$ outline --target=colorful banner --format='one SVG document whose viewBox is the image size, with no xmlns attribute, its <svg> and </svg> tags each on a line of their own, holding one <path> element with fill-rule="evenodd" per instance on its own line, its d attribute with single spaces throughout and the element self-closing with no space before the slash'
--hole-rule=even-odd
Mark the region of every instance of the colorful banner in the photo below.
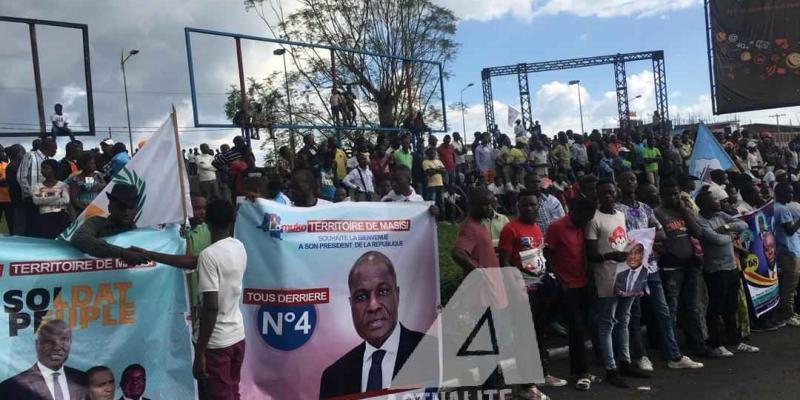
<svg viewBox="0 0 800 400">
<path fill-rule="evenodd" d="M 655 228 L 643 229 L 628 231 L 628 243 L 625 250 L 628 254 L 626 261 L 617 264 L 614 288 L 614 294 L 617 296 L 628 297 L 643 296 L 648 292 L 647 279 L 650 270 L 654 264 L 650 262 L 655 235 Z"/>
<path fill-rule="evenodd" d="M 17 237 L 1 237 L 0 242 L 0 287 L 4 309 L 0 317 L 0 398 L 5 400 L 54 399 L 44 377 L 52 377 L 50 370 L 59 372 L 59 387 L 73 400 L 84 400 L 88 393 L 88 381 L 113 381 L 101 389 L 115 398 L 142 396 L 154 399 L 192 399 L 195 392 L 191 369 L 192 352 L 183 273 L 178 269 L 153 263 L 132 268 L 119 259 L 94 259 L 59 241 Z M 163 230 L 141 229 L 106 239 L 117 246 L 137 246 L 167 253 L 182 253 L 184 244 L 175 226 Z"/>
<path fill-rule="evenodd" d="M 773 202 L 752 213 L 741 217 L 748 225 L 749 229 L 739 234 L 736 239 L 738 245 L 749 253 L 740 257 L 740 262 L 752 303 L 753 310 L 758 317 L 777 306 L 779 300 L 779 292 L 776 253 L 776 246 L 773 227 Z"/>
<path fill-rule="evenodd" d="M 234 235 L 244 243 L 248 254 L 248 264 L 244 279 L 243 312 L 247 338 L 246 352 L 240 386 L 243 399 L 314 399 L 356 394 L 355 398 L 384 393 L 380 391 L 362 395 L 369 381 L 361 376 L 365 351 L 383 338 L 389 347 L 398 350 L 385 356 L 394 358 L 395 375 L 422 339 L 430 343 L 432 325 L 436 318 L 439 295 L 439 281 L 436 226 L 426 203 L 344 203 L 306 208 L 296 208 L 261 199 L 257 204 L 241 202 Z M 438 351 L 431 351 L 434 362 L 424 364 L 437 366 Z"/>
<path fill-rule="evenodd" d="M 86 219 L 98 215 L 108 216 L 108 195 L 115 184 L 133 185 L 138 191 L 138 201 L 135 220 L 138 227 L 150 227 L 170 223 L 184 223 L 192 214 L 187 173 L 184 167 L 176 125 L 177 117 L 174 110 L 158 130 L 145 142 L 141 148 L 92 202 L 58 238 L 68 241 Z"/>
<path fill-rule="evenodd" d="M 798 105 L 800 100 L 797 94 L 800 89 L 800 23 L 800 0 L 709 0 L 707 4 L 710 46 L 713 53 L 713 66 L 712 85 L 715 98 L 715 114 L 721 114 Z"/>
</svg>

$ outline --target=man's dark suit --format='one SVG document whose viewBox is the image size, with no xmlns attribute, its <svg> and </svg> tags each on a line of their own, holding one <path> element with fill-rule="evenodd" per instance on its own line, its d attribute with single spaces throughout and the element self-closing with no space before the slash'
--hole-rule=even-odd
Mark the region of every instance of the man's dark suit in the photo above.
<svg viewBox="0 0 800 400">
<path fill-rule="evenodd" d="M 629 269 L 619 273 L 616 277 L 614 292 L 616 294 L 627 294 L 627 281 L 630 274 L 633 271 Z M 642 267 L 640 267 L 642 270 L 637 277 L 633 285 L 633 289 L 632 293 L 636 293 L 639 294 L 644 293 L 647 279 L 648 271 Z"/>
<path fill-rule="evenodd" d="M 322 374 L 319 399 L 323 399 L 361 392 L 363 358 L 366 347 L 366 343 L 361 343 L 328 367 Z M 400 323 L 400 336 L 397 356 L 392 376 L 396 376 L 417 346 L 425 336 L 425 334 L 407 329 Z"/>
<path fill-rule="evenodd" d="M 35 365 L 27 370 L 0 383 L 0 399 L 7 400 L 52 400 L 53 398 L 37 365 Z M 64 372 L 67 383 L 70 398 L 74 400 L 82 400 L 87 395 L 88 389 L 88 382 L 86 374 L 82 371 L 64 366 Z"/>
</svg>

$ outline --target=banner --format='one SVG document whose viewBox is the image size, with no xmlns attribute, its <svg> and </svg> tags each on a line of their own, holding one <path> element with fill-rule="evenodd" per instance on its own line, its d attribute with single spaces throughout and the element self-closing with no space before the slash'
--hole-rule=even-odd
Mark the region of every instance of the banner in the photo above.
<svg viewBox="0 0 800 400">
<path fill-rule="evenodd" d="M 777 306 L 779 299 L 779 292 L 776 253 L 776 246 L 773 227 L 773 202 L 769 204 L 750 214 L 741 217 L 748 225 L 749 229 L 737 235 L 736 241 L 738 245 L 750 253 L 740 257 L 741 267 L 756 316 L 760 316 Z"/>
<path fill-rule="evenodd" d="M 643 229 L 628 231 L 628 243 L 625 249 L 628 254 L 626 261 L 618 264 L 616 271 L 614 289 L 613 291 L 616 296 L 627 297 L 643 296 L 648 292 L 647 279 L 653 264 L 651 261 L 652 249 L 655 237 L 655 228 Z"/>
<path fill-rule="evenodd" d="M 94 200 L 58 238 L 68 241 L 85 220 L 96 215 L 108 215 L 108 199 L 106 193 L 110 192 L 115 184 L 124 184 L 136 186 L 139 198 L 135 220 L 137 227 L 150 227 L 170 223 L 184 223 L 191 215 L 192 209 L 189 194 L 189 185 L 181 154 L 180 145 L 177 132 L 176 115 L 174 111 L 156 132 L 148 139 L 144 145 L 115 176 L 112 180 Z"/>
<path fill-rule="evenodd" d="M 800 0 L 710 0 L 707 7 L 711 50 L 713 54 L 713 81 L 715 100 L 715 114 L 719 114 L 799 105 L 800 99 L 797 94 L 800 90 L 800 23 Z"/>
<path fill-rule="evenodd" d="M 257 204 L 246 202 L 240 204 L 235 236 L 244 243 L 248 254 L 247 270 L 244 277 L 243 310 L 247 342 L 240 387 L 243 399 L 314 399 L 361 393 L 366 385 L 360 373 L 367 344 L 390 335 L 398 349 L 394 357 L 395 374 L 422 338 L 428 338 L 437 315 L 439 292 L 438 258 L 435 220 L 429 213 L 427 203 L 345 203 L 307 208 L 296 208 L 260 199 Z M 432 367 L 437 367 L 438 350 L 427 354 L 433 357 Z"/>
<path fill-rule="evenodd" d="M 699 123 L 698 130 L 694 145 L 689 161 L 689 174 L 701 179 L 712 170 L 717 169 L 727 170 L 734 167 L 732 160 L 724 149 L 719 143 L 705 124 Z"/>
<path fill-rule="evenodd" d="M 132 268 L 119 259 L 96 259 L 79 252 L 65 242 L 21 237 L 1 237 L 0 242 L 0 287 L 4 309 L 0 317 L 0 398 L 5 400 L 52 399 L 43 374 L 63 368 L 60 387 L 74 400 L 86 399 L 88 381 L 114 381 L 106 388 L 114 397 L 165 399 L 192 399 L 195 393 L 191 369 L 191 347 L 183 273 L 178 269 L 153 263 Z M 183 253 L 183 242 L 175 226 L 163 230 L 141 229 L 107 238 L 110 243 L 120 246 L 137 246 L 165 253 Z"/>
</svg>

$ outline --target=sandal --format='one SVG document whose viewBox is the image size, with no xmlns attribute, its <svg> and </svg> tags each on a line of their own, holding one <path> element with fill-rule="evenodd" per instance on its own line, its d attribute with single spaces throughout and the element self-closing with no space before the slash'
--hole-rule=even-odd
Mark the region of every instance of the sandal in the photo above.
<svg viewBox="0 0 800 400">
<path fill-rule="evenodd" d="M 575 386 L 576 389 L 580 391 L 589 391 L 591 387 L 591 382 L 593 381 L 589 378 L 585 377 L 577 380 L 577 382 Z"/>
</svg>

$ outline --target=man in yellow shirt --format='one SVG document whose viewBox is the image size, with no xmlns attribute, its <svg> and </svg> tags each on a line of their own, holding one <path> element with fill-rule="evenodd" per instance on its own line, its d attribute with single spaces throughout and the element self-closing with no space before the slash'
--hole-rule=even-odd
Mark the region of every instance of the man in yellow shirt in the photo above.
<svg viewBox="0 0 800 400">
<path fill-rule="evenodd" d="M 440 209 L 443 209 L 443 190 L 444 186 L 443 178 L 445 171 L 444 164 L 436 158 L 437 153 L 435 148 L 430 147 L 425 150 L 426 159 L 422 163 L 422 168 L 427 178 L 426 200 L 431 201 L 435 201 L 436 206 Z"/>
<path fill-rule="evenodd" d="M 343 150 L 337 146 L 336 138 L 330 137 L 328 140 L 328 147 L 330 151 L 334 154 L 334 160 L 336 164 L 335 176 L 340 182 L 347 174 L 347 156 L 344 150 Z"/>
</svg>

